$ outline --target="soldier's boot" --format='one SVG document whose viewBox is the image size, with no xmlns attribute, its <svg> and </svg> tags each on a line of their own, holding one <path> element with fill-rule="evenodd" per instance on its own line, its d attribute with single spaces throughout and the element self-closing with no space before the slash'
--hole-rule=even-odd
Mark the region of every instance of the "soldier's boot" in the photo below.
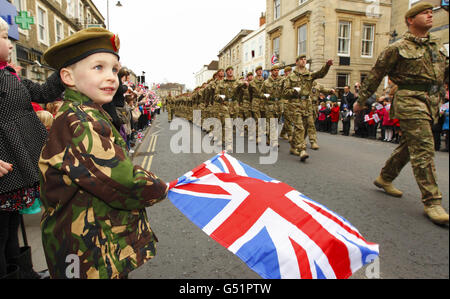
<svg viewBox="0 0 450 299">
<path fill-rule="evenodd" d="M 314 143 L 311 143 L 311 149 L 315 150 L 319 150 L 320 148 L 320 147 L 316 142 L 312 142 Z"/>
<path fill-rule="evenodd" d="M 403 194 L 404 193 L 393 186 L 392 182 L 385 181 L 380 175 L 374 182 L 374 185 L 380 188 L 384 189 L 385 192 L 390 195 L 394 197 L 402 197 Z"/>
<path fill-rule="evenodd" d="M 305 162 L 309 157 L 309 156 L 305 150 L 302 150 L 300 153 L 300 160 L 301 162 Z"/>
<path fill-rule="evenodd" d="M 290 151 L 290 153 L 291 155 L 300 156 L 300 152 L 297 152 L 299 151 L 295 148 L 291 148 Z"/>
<path fill-rule="evenodd" d="M 280 139 L 288 140 L 289 138 L 287 133 L 286 132 L 282 132 L 281 136 L 280 134 Z"/>
<path fill-rule="evenodd" d="M 425 213 L 432 222 L 439 225 L 448 225 L 449 223 L 449 215 L 444 209 L 442 206 L 440 198 L 435 200 L 431 200 L 427 201 L 424 205 L 424 211 Z"/>
</svg>

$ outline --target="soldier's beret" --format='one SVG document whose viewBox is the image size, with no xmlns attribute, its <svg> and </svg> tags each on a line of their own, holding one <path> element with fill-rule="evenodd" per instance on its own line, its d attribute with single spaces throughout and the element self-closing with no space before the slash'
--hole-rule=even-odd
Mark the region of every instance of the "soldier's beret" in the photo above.
<svg viewBox="0 0 450 299">
<path fill-rule="evenodd" d="M 231 66 L 228 66 L 225 71 L 227 71 L 231 69 L 233 70 L 235 69 Z"/>
<path fill-rule="evenodd" d="M 255 71 L 262 70 L 263 69 L 262 66 L 257 66 L 259 67 L 256 67 Z"/>
<path fill-rule="evenodd" d="M 279 70 L 281 68 L 280 64 L 276 64 L 272 66 L 271 71 L 275 70 Z"/>
<path fill-rule="evenodd" d="M 114 54 L 119 58 L 120 41 L 117 35 L 115 35 L 111 32 L 103 28 L 86 28 L 88 29 L 81 30 L 57 43 L 48 49 L 44 54 L 45 61 L 52 67 L 58 70 L 71 65 L 93 54 L 105 52 Z"/>
<path fill-rule="evenodd" d="M 421 2 L 414 5 L 407 11 L 405 15 L 405 19 L 408 18 L 414 17 L 425 10 L 429 9 L 433 9 L 434 6 L 431 4 L 427 2 Z"/>
<path fill-rule="evenodd" d="M 289 72 L 292 71 L 292 67 L 288 66 L 286 67 L 285 67 L 284 71 L 287 72 L 285 71 Z"/>
<path fill-rule="evenodd" d="M 306 55 L 301 55 L 296 58 L 296 62 L 301 59 L 304 58 L 306 58 Z"/>
<path fill-rule="evenodd" d="M 252 72 L 248 72 L 247 74 L 247 78 L 249 76 L 253 76 L 253 73 Z"/>
</svg>

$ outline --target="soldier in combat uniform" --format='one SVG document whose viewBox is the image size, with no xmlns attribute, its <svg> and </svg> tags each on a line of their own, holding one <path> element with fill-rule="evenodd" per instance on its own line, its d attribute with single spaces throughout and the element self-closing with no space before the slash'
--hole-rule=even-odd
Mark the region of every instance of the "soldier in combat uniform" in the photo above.
<svg viewBox="0 0 450 299">
<path fill-rule="evenodd" d="M 378 187 L 384 189 L 390 196 L 401 197 L 403 193 L 391 184 L 410 160 L 415 178 L 421 192 L 425 213 L 433 223 L 444 225 L 449 223 L 449 216 L 441 205 L 442 194 L 438 187 L 434 159 L 434 143 L 432 129 L 433 124 L 438 118 L 439 104 L 443 97 L 442 90 L 445 74 L 449 70 L 448 58 L 445 50 L 437 39 L 429 33 L 433 23 L 433 5 L 425 2 L 420 2 L 407 11 L 405 18 L 408 28 L 402 39 L 387 47 L 380 55 L 370 74 L 362 84 L 358 101 L 355 105 L 356 111 L 366 104 L 366 100 L 375 92 L 383 78 L 387 75 L 398 87 L 390 113 L 391 119 L 399 118 L 402 135 L 401 143 L 394 151 L 374 183 Z"/>
</svg>

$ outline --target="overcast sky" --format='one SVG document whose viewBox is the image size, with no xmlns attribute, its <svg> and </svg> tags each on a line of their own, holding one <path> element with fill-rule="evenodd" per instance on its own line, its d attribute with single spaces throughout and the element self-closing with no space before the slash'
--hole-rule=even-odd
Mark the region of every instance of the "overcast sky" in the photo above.
<svg viewBox="0 0 450 299">
<path fill-rule="evenodd" d="M 121 0 L 123 7 L 116 7 L 117 0 L 109 0 L 110 6 L 110 30 L 119 35 L 121 42 L 120 56 L 122 64 L 132 69 L 137 75 L 141 75 L 142 71 L 146 71 L 146 82 L 153 83 L 175 82 L 185 84 L 187 88 L 195 88 L 195 78 L 193 73 L 198 72 L 205 64 L 209 64 L 213 60 L 218 60 L 217 54 L 242 29 L 256 30 L 259 26 L 259 18 L 262 12 L 265 12 L 266 0 L 166 0 L 162 1 L 148 0 Z M 107 20 L 107 0 L 92 0 L 103 15 Z"/>
</svg>

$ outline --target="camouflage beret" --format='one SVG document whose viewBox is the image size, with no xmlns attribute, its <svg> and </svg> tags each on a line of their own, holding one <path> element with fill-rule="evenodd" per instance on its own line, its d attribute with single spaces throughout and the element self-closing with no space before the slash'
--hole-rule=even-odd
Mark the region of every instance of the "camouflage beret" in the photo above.
<svg viewBox="0 0 450 299">
<path fill-rule="evenodd" d="M 231 69 L 233 70 L 235 69 L 231 66 L 228 66 L 225 71 L 227 71 Z"/>
<path fill-rule="evenodd" d="M 254 74 L 252 72 L 248 72 L 246 76 L 249 77 L 249 76 L 253 76 Z"/>
<path fill-rule="evenodd" d="M 306 58 L 306 55 L 301 55 L 296 58 L 296 62 L 303 58 Z"/>
<path fill-rule="evenodd" d="M 279 70 L 281 67 L 281 65 L 280 64 L 276 64 L 272 66 L 271 71 L 275 70 Z"/>
<path fill-rule="evenodd" d="M 433 5 L 427 2 L 421 2 L 414 5 L 407 11 L 405 15 L 405 19 L 408 18 L 414 17 L 418 14 L 428 9 L 433 9 L 434 7 Z"/>
<path fill-rule="evenodd" d="M 257 66 L 259 67 L 256 67 L 255 71 L 262 70 L 263 69 L 262 66 Z"/>
<path fill-rule="evenodd" d="M 59 70 L 60 69 L 71 65 L 95 53 L 110 53 L 114 54 L 119 58 L 120 58 L 118 54 L 120 46 L 120 41 L 117 35 L 115 35 L 111 32 L 103 28 L 86 28 L 88 29 L 81 30 L 50 47 L 44 54 L 44 60 L 52 67 Z"/>
</svg>

